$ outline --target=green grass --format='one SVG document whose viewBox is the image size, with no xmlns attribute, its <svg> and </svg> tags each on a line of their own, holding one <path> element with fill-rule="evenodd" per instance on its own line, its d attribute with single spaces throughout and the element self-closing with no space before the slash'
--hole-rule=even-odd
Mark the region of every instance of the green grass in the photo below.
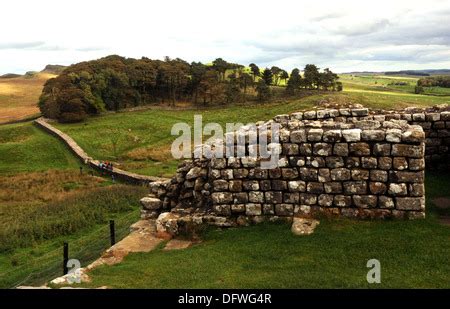
<svg viewBox="0 0 450 309">
<path fill-rule="evenodd" d="M 109 231 L 108 220 L 115 219 L 117 240 L 128 234 L 130 225 L 139 219 L 139 199 L 147 193 L 147 188 L 120 185 L 101 187 L 69 196 L 62 200 L 39 205 L 18 205 L 14 208 L 4 204 L 0 206 L 0 237 L 1 241 L 0 250 L 0 288 L 12 287 L 18 285 L 33 285 L 42 284 L 61 274 L 62 248 L 63 241 L 69 242 L 69 257 L 79 259 L 83 266 L 87 266 L 91 262 L 99 257 L 103 251 L 109 247 Z"/>
<path fill-rule="evenodd" d="M 0 126 L 0 174 L 11 174 L 20 172 L 43 171 L 50 169 L 75 169 L 79 167 L 80 163 L 68 150 L 65 145 L 54 137 L 36 127 L 30 122 L 25 123 L 5 125 Z"/>
<path fill-rule="evenodd" d="M 92 283 L 82 285 L 93 287 L 106 285 L 115 288 L 450 288 L 450 266 L 448 259 L 450 252 L 450 227 L 439 224 L 430 201 L 434 194 L 449 196 L 450 179 L 428 173 L 427 178 L 428 198 L 427 202 L 428 216 L 426 220 L 406 221 L 358 221 L 341 219 L 323 220 L 313 235 L 302 237 L 292 235 L 288 225 L 280 224 L 265 224 L 249 227 L 223 230 L 211 229 L 204 236 L 203 242 L 188 249 L 169 252 L 157 249 L 149 253 L 136 253 L 128 255 L 122 263 L 112 266 L 102 266 L 91 272 Z M 369 270 L 366 266 L 367 261 L 374 258 L 381 262 L 381 284 L 367 284 L 366 275 Z"/>
</svg>

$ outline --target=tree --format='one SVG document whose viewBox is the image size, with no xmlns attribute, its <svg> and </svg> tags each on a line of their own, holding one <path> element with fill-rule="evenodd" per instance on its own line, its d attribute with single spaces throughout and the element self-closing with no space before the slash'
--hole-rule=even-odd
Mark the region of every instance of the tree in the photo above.
<svg viewBox="0 0 450 309">
<path fill-rule="evenodd" d="M 323 73 L 319 73 L 319 82 L 318 87 L 320 86 L 325 90 L 329 90 L 327 89 L 331 88 L 334 90 L 336 90 L 336 83 L 338 78 L 339 78 L 337 74 L 333 73 L 329 68 L 326 68 Z"/>
<path fill-rule="evenodd" d="M 262 76 L 262 80 L 266 83 L 266 85 L 270 86 L 272 84 L 273 80 L 273 75 L 272 71 L 268 68 L 266 68 L 263 72 Z"/>
<path fill-rule="evenodd" d="M 288 75 L 287 71 L 283 70 L 282 71 L 280 75 L 280 79 L 285 82 L 286 85 L 286 81 L 289 77 L 289 73 Z"/>
<path fill-rule="evenodd" d="M 260 102 L 265 101 L 270 98 L 271 94 L 269 85 L 262 79 L 258 81 L 256 85 L 257 97 Z"/>
<path fill-rule="evenodd" d="M 189 90 L 193 97 L 194 104 L 195 103 L 197 103 L 198 99 L 198 95 L 201 82 L 205 75 L 207 71 L 207 66 L 199 62 L 192 62 L 190 66 L 190 73 Z"/>
<path fill-rule="evenodd" d="M 291 74 L 287 83 L 286 92 L 286 93 L 290 95 L 294 95 L 300 88 L 302 81 L 302 80 L 299 69 L 296 68 L 292 70 Z"/>
<path fill-rule="evenodd" d="M 253 81 L 254 81 L 257 79 L 255 78 L 260 76 L 260 70 L 258 66 L 256 64 L 252 63 L 249 66 L 253 75 Z"/>
<path fill-rule="evenodd" d="M 243 89 L 244 99 L 246 96 L 247 92 L 247 88 L 253 84 L 253 79 L 251 75 L 247 73 L 241 73 L 238 78 L 239 84 L 241 89 Z"/>
<path fill-rule="evenodd" d="M 225 94 L 227 103 L 239 101 L 240 91 L 240 87 L 239 82 L 236 76 L 236 73 L 233 73 L 228 76 L 229 80 L 226 84 L 225 90 Z"/>
<path fill-rule="evenodd" d="M 276 66 L 272 66 L 270 70 L 271 70 L 273 77 L 275 86 L 276 84 L 277 86 L 280 78 L 280 75 L 283 70 L 280 68 Z"/>
<path fill-rule="evenodd" d="M 320 75 L 318 69 L 315 65 L 311 64 L 307 64 L 305 67 L 304 72 L 304 78 L 306 88 L 313 89 L 315 86 L 317 90 L 318 89 L 320 84 Z"/>
<path fill-rule="evenodd" d="M 226 61 L 221 58 L 216 58 L 212 63 L 212 68 L 218 72 L 220 77 L 220 80 L 225 80 L 225 76 L 226 70 L 230 68 L 230 64 Z"/>
<path fill-rule="evenodd" d="M 424 93 L 424 88 L 422 86 L 416 85 L 415 88 L 415 94 L 420 94 Z"/>
</svg>

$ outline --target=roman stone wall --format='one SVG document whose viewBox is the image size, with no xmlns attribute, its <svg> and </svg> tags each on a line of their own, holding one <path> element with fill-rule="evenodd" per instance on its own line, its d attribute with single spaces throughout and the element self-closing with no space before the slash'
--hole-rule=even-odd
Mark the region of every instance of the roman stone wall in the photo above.
<svg viewBox="0 0 450 309">
<path fill-rule="evenodd" d="M 203 158 L 184 161 L 179 167 L 175 176 L 170 181 L 151 184 L 152 194 L 142 200 L 143 217 L 156 217 L 162 212 L 207 219 L 216 223 L 232 225 L 252 220 L 257 222 L 268 219 L 316 216 L 320 214 L 364 218 L 423 218 L 425 214 L 424 172 L 425 166 L 425 133 L 422 125 L 410 125 L 407 119 L 386 112 L 386 115 L 372 114 L 366 109 L 330 109 L 294 113 L 289 115 L 278 115 L 266 124 L 270 126 L 274 123 L 281 124 L 279 143 L 271 143 L 272 149 L 279 149 L 280 155 L 277 168 L 261 169 L 261 159 L 248 157 L 215 158 L 211 159 Z M 256 133 L 246 127 L 234 134 L 249 136 Z M 247 138 L 246 151 L 252 149 L 251 139 Z M 446 119 L 448 112 L 441 112 L 439 119 Z"/>
</svg>

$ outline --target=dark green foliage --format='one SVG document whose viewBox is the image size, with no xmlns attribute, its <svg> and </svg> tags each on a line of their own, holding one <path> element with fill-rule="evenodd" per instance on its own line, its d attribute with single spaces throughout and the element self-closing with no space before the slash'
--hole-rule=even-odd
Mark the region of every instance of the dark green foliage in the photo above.
<svg viewBox="0 0 450 309">
<path fill-rule="evenodd" d="M 424 88 L 422 86 L 416 85 L 414 90 L 415 94 L 420 94 L 424 93 Z"/>
<path fill-rule="evenodd" d="M 263 101 L 277 95 L 277 91 L 271 92 L 269 86 L 273 85 L 277 86 L 281 80 L 286 81 L 289 77 L 286 71 L 278 67 L 266 68 L 261 75 L 257 64 L 250 64 L 251 75 L 245 72 L 243 65 L 228 62 L 221 58 L 215 59 L 211 65 L 205 65 L 199 62 L 194 62 L 190 64 L 180 58 L 171 59 L 167 57 L 162 61 L 145 58 L 139 59 L 126 58 L 115 55 L 111 55 L 100 59 L 76 64 L 64 69 L 58 77 L 48 80 L 39 99 L 38 106 L 45 117 L 57 119 L 61 122 L 76 122 L 83 121 L 89 115 L 94 115 L 109 110 L 117 111 L 126 108 L 152 103 L 167 103 L 174 106 L 177 101 L 191 101 L 196 104 L 201 103 L 205 105 L 230 103 L 251 100 Z M 308 65 L 305 72 L 309 79 L 307 84 L 308 88 L 312 86 L 326 90 L 330 88 L 335 89 L 337 76 L 327 69 L 321 74 L 314 65 Z M 300 87 L 297 80 L 293 80 L 288 91 L 292 94 L 297 93 Z M 257 97 L 252 93 L 247 97 L 247 91 L 249 87 L 256 87 Z M 267 87 L 261 84 L 255 85 L 256 77 L 260 77 Z M 302 78 L 298 74 L 294 79 Z"/>
<path fill-rule="evenodd" d="M 417 81 L 417 86 L 426 87 L 439 87 L 450 88 L 450 76 L 429 76 L 431 77 L 422 78 Z"/>
<path fill-rule="evenodd" d="M 298 90 L 299 92 L 300 87 L 302 84 L 302 77 L 301 77 L 299 69 L 296 68 L 292 70 L 290 77 L 287 84 L 286 90 L 287 94 L 292 95 L 294 95 Z"/>
</svg>

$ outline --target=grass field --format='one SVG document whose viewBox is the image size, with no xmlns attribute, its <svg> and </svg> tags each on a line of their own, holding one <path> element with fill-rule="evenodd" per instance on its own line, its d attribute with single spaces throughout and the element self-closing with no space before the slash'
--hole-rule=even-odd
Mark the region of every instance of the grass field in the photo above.
<svg viewBox="0 0 450 309">
<path fill-rule="evenodd" d="M 28 77 L 29 76 L 24 76 L 13 78 L 0 78 L 0 124 L 29 117 L 35 115 L 39 114 L 39 110 L 37 106 L 38 99 L 41 93 L 43 85 L 48 79 L 57 76 L 49 73 L 37 73 L 36 75 Z"/>
<path fill-rule="evenodd" d="M 313 235 L 303 237 L 293 236 L 287 224 L 265 224 L 244 228 L 219 230 L 211 229 L 203 237 L 203 242 L 185 250 L 163 251 L 162 247 L 149 253 L 135 253 L 128 255 L 122 263 L 112 266 L 102 266 L 90 273 L 93 282 L 82 286 L 96 287 L 104 285 L 115 288 L 375 288 L 450 288 L 450 267 L 448 260 L 450 253 L 450 227 L 439 224 L 430 199 L 439 196 L 450 196 L 450 180 L 447 176 L 427 173 L 427 219 L 412 221 L 359 221 L 340 219 L 322 221 Z M 381 284 L 369 285 L 366 280 L 367 261 L 374 258 L 381 262 Z"/>
<path fill-rule="evenodd" d="M 124 237 L 129 232 L 129 226 L 139 218 L 138 201 L 148 191 L 144 188 L 120 185 L 99 177 L 88 176 L 87 171 L 82 175 L 79 174 L 79 162 L 60 141 L 34 126 L 31 122 L 0 126 L 0 288 L 12 287 L 18 284 L 41 284 L 61 274 L 61 253 L 63 241 L 69 241 L 71 254 L 81 260 L 84 265 L 97 258 L 109 245 L 108 219 L 116 219 L 117 239 Z"/>
</svg>

